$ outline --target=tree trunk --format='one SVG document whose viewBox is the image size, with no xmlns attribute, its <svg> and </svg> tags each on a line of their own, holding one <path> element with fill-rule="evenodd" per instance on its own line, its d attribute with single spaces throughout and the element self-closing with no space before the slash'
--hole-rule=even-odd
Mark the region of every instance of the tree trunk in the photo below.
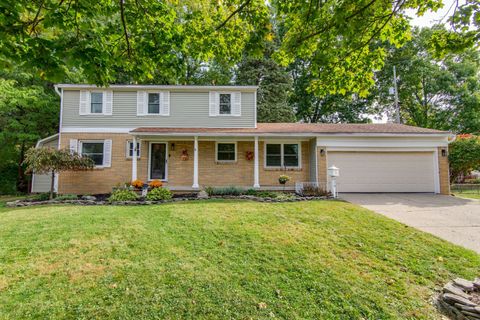
<svg viewBox="0 0 480 320">
<path fill-rule="evenodd" d="M 49 199 L 51 200 L 53 199 L 54 187 L 55 175 L 55 171 L 52 170 L 51 179 L 51 183 Z"/>
</svg>

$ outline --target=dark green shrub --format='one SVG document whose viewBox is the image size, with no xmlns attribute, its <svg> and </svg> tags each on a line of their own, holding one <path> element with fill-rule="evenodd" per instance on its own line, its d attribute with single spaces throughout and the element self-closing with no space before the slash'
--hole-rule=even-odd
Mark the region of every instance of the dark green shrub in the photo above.
<svg viewBox="0 0 480 320">
<path fill-rule="evenodd" d="M 230 187 L 206 187 L 205 190 L 209 196 L 216 196 L 214 195 L 220 196 L 231 195 L 236 196 L 240 195 L 244 193 L 244 189 L 233 186 L 228 186 Z"/>
<path fill-rule="evenodd" d="M 74 194 L 63 194 L 65 195 L 60 195 L 55 198 L 55 200 L 61 201 L 66 200 L 77 200 L 78 198 L 78 196 Z"/>
<path fill-rule="evenodd" d="M 109 198 L 108 199 L 109 202 L 124 201 L 134 201 L 138 199 L 138 194 L 133 191 L 126 189 L 119 189 L 114 191 L 113 191 Z"/>
<path fill-rule="evenodd" d="M 255 196 L 259 193 L 258 192 L 256 189 L 249 188 L 251 189 L 248 189 L 245 193 L 246 195 Z"/>
<path fill-rule="evenodd" d="M 260 191 L 255 194 L 259 197 L 266 198 L 276 198 L 278 197 L 278 193 L 277 192 L 267 191 Z"/>
<path fill-rule="evenodd" d="M 148 193 L 146 196 L 146 200 L 151 201 L 169 200 L 172 198 L 172 194 L 170 190 L 163 188 L 159 187 L 161 188 L 155 188 L 148 192 Z"/>
<path fill-rule="evenodd" d="M 50 196 L 50 194 L 48 193 L 41 193 L 33 195 L 30 199 L 36 201 L 45 201 L 49 200 Z"/>
</svg>

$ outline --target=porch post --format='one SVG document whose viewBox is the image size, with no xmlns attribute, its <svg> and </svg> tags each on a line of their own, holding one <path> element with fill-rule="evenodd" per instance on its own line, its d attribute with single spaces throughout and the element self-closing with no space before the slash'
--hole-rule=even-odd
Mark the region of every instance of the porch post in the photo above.
<svg viewBox="0 0 480 320">
<path fill-rule="evenodd" d="M 259 179 L 259 153 L 258 140 L 258 136 L 255 136 L 254 139 L 254 186 L 252 187 L 256 188 L 260 188 Z"/>
<path fill-rule="evenodd" d="M 198 179 L 198 136 L 195 136 L 194 139 L 194 164 L 193 177 L 193 181 L 192 188 L 197 189 L 199 188 Z"/>
<path fill-rule="evenodd" d="M 136 180 L 137 178 L 137 141 L 136 136 L 133 136 L 133 142 L 132 140 L 133 145 L 132 162 L 132 181 Z"/>
</svg>

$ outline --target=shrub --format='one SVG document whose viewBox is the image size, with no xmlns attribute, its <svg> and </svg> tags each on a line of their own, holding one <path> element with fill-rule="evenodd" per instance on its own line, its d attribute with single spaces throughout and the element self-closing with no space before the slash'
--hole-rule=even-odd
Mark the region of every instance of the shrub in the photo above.
<svg viewBox="0 0 480 320">
<path fill-rule="evenodd" d="M 126 189 L 119 189 L 114 191 L 113 191 L 109 198 L 108 199 L 109 202 L 124 201 L 134 201 L 138 199 L 138 195 L 133 191 Z"/>
<path fill-rule="evenodd" d="M 170 190 L 163 188 L 157 187 L 148 192 L 148 193 L 146 196 L 146 200 L 151 201 L 168 200 L 172 198 L 172 194 Z"/>
<path fill-rule="evenodd" d="M 46 201 L 50 199 L 50 193 L 38 193 L 40 194 L 36 194 L 31 197 L 31 200 L 38 201 Z"/>
<path fill-rule="evenodd" d="M 149 187 L 153 189 L 155 188 L 159 188 L 163 186 L 163 183 L 159 180 L 153 180 L 149 183 Z"/>
<path fill-rule="evenodd" d="M 55 198 L 55 200 L 61 201 L 66 200 L 77 200 L 78 198 L 78 196 L 74 194 L 63 194 L 65 195 L 60 195 Z"/>
<path fill-rule="evenodd" d="M 131 182 L 131 186 L 132 186 L 139 189 L 143 188 L 144 183 L 142 183 L 144 182 L 138 179 L 135 180 Z"/>
<path fill-rule="evenodd" d="M 258 191 L 256 195 L 259 197 L 266 198 L 276 198 L 278 195 L 278 193 L 270 191 L 260 191 L 259 193 Z"/>
<path fill-rule="evenodd" d="M 230 186 L 228 187 L 205 187 L 205 190 L 209 196 L 212 196 L 216 195 L 220 196 L 229 195 L 237 196 L 243 194 L 244 190 L 240 188 L 234 186 Z"/>
<path fill-rule="evenodd" d="M 328 192 L 323 188 L 318 186 L 310 185 L 304 185 L 300 193 L 303 196 L 323 196 L 327 195 Z"/>
<path fill-rule="evenodd" d="M 259 193 L 258 192 L 256 189 L 249 188 L 251 189 L 248 189 L 245 193 L 246 195 L 255 196 Z"/>
</svg>

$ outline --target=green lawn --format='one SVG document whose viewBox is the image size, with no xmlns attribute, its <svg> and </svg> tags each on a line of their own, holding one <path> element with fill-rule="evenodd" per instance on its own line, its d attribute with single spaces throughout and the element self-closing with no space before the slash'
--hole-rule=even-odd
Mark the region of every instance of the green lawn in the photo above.
<svg viewBox="0 0 480 320">
<path fill-rule="evenodd" d="M 0 209 L 0 319 L 245 319 L 376 319 L 439 318 L 430 300 L 439 287 L 453 277 L 460 276 L 471 278 L 479 274 L 480 256 L 476 254 L 348 203 L 327 201 L 272 204 L 241 201 L 202 201 L 153 206 L 125 207 L 103 206 L 96 207 L 58 206 L 12 209 Z"/>
<path fill-rule="evenodd" d="M 467 190 L 460 192 L 457 191 L 453 194 L 458 197 L 474 199 L 480 199 L 480 192 L 476 190 Z"/>
</svg>

